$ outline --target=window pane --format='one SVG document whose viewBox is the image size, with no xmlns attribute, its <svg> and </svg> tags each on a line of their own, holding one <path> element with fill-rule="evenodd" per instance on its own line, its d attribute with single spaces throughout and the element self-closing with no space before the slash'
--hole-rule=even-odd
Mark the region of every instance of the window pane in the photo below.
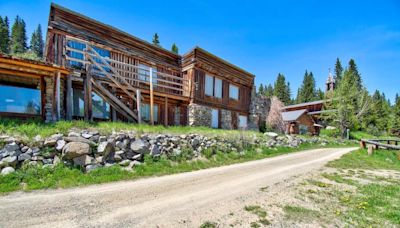
<svg viewBox="0 0 400 228">
<path fill-rule="evenodd" d="M 39 115 L 41 112 L 41 95 L 40 90 L 36 89 L 20 87 L 12 86 L 0 85 L 0 112 L 10 112 L 19 113 L 34 114 Z"/>
<path fill-rule="evenodd" d="M 84 115 L 84 101 L 83 90 L 74 88 L 73 91 L 73 116 L 79 116 L 83 117 Z"/>
<path fill-rule="evenodd" d="M 209 96 L 213 96 L 213 77 L 208 75 L 206 75 L 205 80 L 205 94 Z"/>
<path fill-rule="evenodd" d="M 229 87 L 229 96 L 230 98 L 238 100 L 239 98 L 239 88 L 236 86 L 230 84 Z"/>
<path fill-rule="evenodd" d="M 212 109 L 212 128 L 218 128 L 219 118 L 218 119 L 219 115 L 219 110 L 217 109 Z"/>
<path fill-rule="evenodd" d="M 110 115 L 110 107 L 108 103 L 107 103 L 100 97 L 96 94 L 94 93 L 92 93 L 92 103 L 93 117 L 98 118 L 105 119 L 109 119 Z"/>
<path fill-rule="evenodd" d="M 72 48 L 75 49 L 82 51 L 86 48 L 86 45 L 83 43 L 78 42 L 69 40 L 67 43 L 67 46 Z M 67 51 L 67 56 L 77 59 L 84 60 L 84 56 L 82 53 L 73 51 Z M 69 66 L 76 68 L 83 68 L 83 63 L 78 61 L 68 61 Z"/>
<path fill-rule="evenodd" d="M 146 82 L 150 82 L 150 67 L 146 65 L 142 64 L 137 65 L 139 66 L 138 72 L 139 76 L 139 80 Z M 156 68 L 152 68 L 152 70 L 153 84 L 157 84 L 157 70 Z"/>
<path fill-rule="evenodd" d="M 247 126 L 247 116 L 245 116 L 239 115 L 239 128 L 246 128 Z"/>
<path fill-rule="evenodd" d="M 215 78 L 215 87 L 214 96 L 218 98 L 222 98 L 222 80 L 217 78 Z"/>
</svg>

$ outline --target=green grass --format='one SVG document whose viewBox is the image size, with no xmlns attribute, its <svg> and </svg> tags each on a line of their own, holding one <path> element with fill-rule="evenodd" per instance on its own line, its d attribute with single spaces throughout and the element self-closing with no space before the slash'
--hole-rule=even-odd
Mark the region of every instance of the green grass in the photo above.
<svg viewBox="0 0 400 228">
<path fill-rule="evenodd" d="M 319 189 L 318 191 L 305 191 L 310 195 L 310 199 L 315 199 L 315 203 L 318 203 L 321 211 L 321 217 L 328 221 L 332 219 L 338 219 L 346 224 L 339 225 L 346 227 L 393 227 L 400 226 L 400 180 L 392 177 L 378 176 L 371 174 L 366 175 L 365 169 L 370 170 L 391 170 L 400 171 L 400 161 L 397 156 L 398 152 L 387 150 L 377 150 L 372 156 L 368 156 L 366 150 L 362 149 L 344 155 L 339 159 L 328 163 L 328 167 L 338 168 L 340 172 L 330 173 L 323 173 L 322 177 L 340 184 L 352 186 L 350 191 L 344 189 L 338 185 L 332 184 Z M 321 187 L 321 180 L 311 180 L 311 184 L 316 185 Z M 365 178 L 366 182 L 362 181 L 358 181 Z M 324 199 L 319 203 L 318 199 Z M 315 198 L 314 195 L 319 195 L 319 197 Z"/>
<path fill-rule="evenodd" d="M 200 225 L 200 228 L 213 228 L 217 227 L 217 223 L 208 221 L 204 222 L 204 223 Z"/>
<path fill-rule="evenodd" d="M 391 150 L 375 150 L 372 156 L 368 156 L 366 149 L 359 149 L 361 150 L 354 151 L 350 153 L 343 155 L 340 159 L 329 162 L 328 165 L 329 167 L 346 169 L 383 169 L 400 170 L 400 161 L 398 157 L 400 152 L 395 151 Z"/>
<path fill-rule="evenodd" d="M 298 148 L 292 148 L 282 147 L 274 149 L 262 148 L 262 152 L 256 152 L 255 149 L 247 149 L 243 155 L 235 152 L 223 153 L 218 151 L 206 160 L 191 160 L 177 159 L 177 161 L 172 161 L 165 158 L 158 160 L 154 160 L 149 156 L 145 156 L 145 164 L 135 167 L 133 172 L 129 172 L 121 169 L 117 166 L 105 168 L 100 168 L 89 173 L 83 173 L 80 169 L 59 165 L 54 168 L 31 167 L 19 169 L 14 173 L 4 176 L 0 176 L 0 192 L 4 193 L 19 190 L 23 190 L 27 191 L 39 189 L 58 188 L 65 188 L 110 182 L 114 181 L 134 179 L 144 177 L 165 175 L 186 172 L 220 166 L 243 162 L 271 157 L 284 154 L 307 149 L 318 148 L 316 145 L 303 144 Z"/>
<path fill-rule="evenodd" d="M 250 224 L 252 228 L 253 227 L 260 227 L 259 223 L 263 224 L 264 225 L 270 225 L 270 221 L 267 219 L 266 218 L 267 214 L 266 210 L 261 207 L 262 206 L 254 205 L 244 206 L 244 210 L 253 214 L 257 216 L 259 220 L 257 221 L 259 222 L 253 222 Z"/>
<path fill-rule="evenodd" d="M 47 137 L 53 134 L 60 133 L 67 134 L 69 130 L 74 128 L 79 130 L 84 129 L 96 130 L 103 134 L 111 134 L 113 131 L 128 130 L 134 131 L 139 134 L 146 133 L 159 133 L 184 134 L 195 133 L 212 136 L 228 136 L 226 137 L 235 136 L 262 136 L 261 133 L 253 131 L 246 131 L 230 130 L 214 129 L 206 127 L 175 126 L 166 127 L 161 125 L 151 126 L 151 125 L 120 122 L 96 122 L 74 121 L 61 121 L 54 123 L 44 123 L 40 121 L 26 121 L 10 119 L 0 119 L 0 134 L 4 134 L 25 136 L 30 139 L 38 135 L 43 137 Z"/>
<path fill-rule="evenodd" d="M 360 131 L 350 131 L 350 138 L 353 139 L 358 140 L 358 141 L 362 139 L 399 139 L 398 137 L 388 136 L 387 135 L 375 136 L 366 132 Z"/>
<path fill-rule="evenodd" d="M 316 219 L 314 218 L 319 216 L 319 214 L 317 211 L 309 209 L 303 207 L 297 206 L 286 205 L 283 209 L 285 213 L 285 217 L 286 219 L 302 221 Z"/>
</svg>

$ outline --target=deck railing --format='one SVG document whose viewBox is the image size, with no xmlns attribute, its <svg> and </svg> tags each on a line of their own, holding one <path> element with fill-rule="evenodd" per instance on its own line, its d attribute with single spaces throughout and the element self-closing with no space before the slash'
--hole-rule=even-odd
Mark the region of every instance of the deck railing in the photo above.
<svg viewBox="0 0 400 228">
<path fill-rule="evenodd" d="M 88 64 L 91 65 L 91 74 L 99 77 L 109 78 L 105 76 L 109 76 L 121 83 L 122 88 L 124 86 L 125 82 L 129 84 L 126 89 L 130 90 L 130 87 L 144 91 L 149 91 L 153 90 L 156 93 L 173 95 L 183 97 L 189 97 L 190 80 L 183 77 L 162 72 L 158 72 L 156 67 L 142 65 L 137 63 L 139 61 L 122 61 L 130 58 L 128 53 L 124 54 L 127 58 L 114 59 L 107 56 L 101 56 L 96 49 L 100 49 L 96 44 L 72 37 L 67 37 L 67 41 L 79 42 L 83 46 L 77 47 L 66 45 L 66 53 L 65 58 L 70 63 L 70 67 L 74 67 L 80 69 L 87 69 Z"/>
</svg>

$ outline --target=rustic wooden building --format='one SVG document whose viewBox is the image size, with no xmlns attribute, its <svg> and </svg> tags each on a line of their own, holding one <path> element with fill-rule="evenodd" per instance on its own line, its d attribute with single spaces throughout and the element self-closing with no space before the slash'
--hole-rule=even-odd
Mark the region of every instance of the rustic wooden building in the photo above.
<svg viewBox="0 0 400 228">
<path fill-rule="evenodd" d="M 319 122 L 319 117 L 321 113 L 323 108 L 324 100 L 320 100 L 318 101 L 308 102 L 304 103 L 286 106 L 282 108 L 282 118 L 286 125 L 286 132 L 291 134 L 308 133 L 314 135 L 318 135 L 321 127 L 322 127 Z"/>
<path fill-rule="evenodd" d="M 61 83 L 70 72 L 64 67 L 38 61 L 28 60 L 0 54 L 0 117 L 14 118 L 35 119 L 46 121 L 51 121 L 59 119 L 62 114 L 65 105 L 63 98 L 64 85 Z"/>
<path fill-rule="evenodd" d="M 254 75 L 247 72 L 198 47 L 183 56 L 174 53 L 149 43 L 117 29 L 55 4 L 51 4 L 45 50 L 46 61 L 70 69 L 71 73 L 61 79 L 60 83 L 64 86 L 60 99 L 64 101 L 65 105 L 58 119 L 112 120 L 123 120 L 135 122 L 144 122 L 169 125 L 199 125 L 229 129 L 247 126 L 251 91 L 254 84 Z"/>
</svg>

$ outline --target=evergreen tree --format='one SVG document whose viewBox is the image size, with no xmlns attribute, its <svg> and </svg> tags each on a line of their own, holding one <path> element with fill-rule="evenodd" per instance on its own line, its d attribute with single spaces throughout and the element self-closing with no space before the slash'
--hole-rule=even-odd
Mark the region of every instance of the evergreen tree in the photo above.
<svg viewBox="0 0 400 228">
<path fill-rule="evenodd" d="M 341 81 L 343 72 L 343 68 L 339 59 L 340 58 L 337 58 L 335 66 L 335 73 L 336 85 L 337 87 L 340 82 Z"/>
<path fill-rule="evenodd" d="M 24 53 L 26 51 L 27 47 L 26 40 L 27 42 L 26 34 L 26 30 L 25 25 L 26 27 L 24 20 L 17 16 L 11 30 L 11 52 L 14 54 L 20 53 Z"/>
<path fill-rule="evenodd" d="M 393 110 L 392 113 L 393 117 L 392 118 L 393 122 L 391 128 L 396 131 L 399 136 L 400 134 L 400 98 L 398 94 L 396 94 L 395 102 L 393 106 Z"/>
<path fill-rule="evenodd" d="M 297 102 L 300 103 L 308 102 L 318 100 L 316 92 L 315 80 L 312 72 L 309 73 L 306 71 L 304 76 L 302 84 L 299 90 L 299 93 L 297 97 Z"/>
<path fill-rule="evenodd" d="M 352 79 L 358 89 L 362 89 L 362 82 L 360 73 L 358 71 L 357 65 L 353 59 L 350 59 L 348 69 L 349 73 L 352 75 Z"/>
<path fill-rule="evenodd" d="M 156 32 L 153 37 L 152 43 L 157 46 L 160 47 L 161 47 L 158 34 Z"/>
<path fill-rule="evenodd" d="M 42 36 L 42 32 L 40 24 L 39 24 L 37 28 L 32 34 L 31 40 L 31 44 L 30 48 L 33 53 L 35 54 L 40 58 L 44 57 L 43 56 L 44 43 L 43 40 Z"/>
<path fill-rule="evenodd" d="M 6 17 L 3 19 L 0 15 L 0 52 L 8 54 L 9 52 L 10 39 L 9 28 L 9 22 L 7 17 Z"/>
<path fill-rule="evenodd" d="M 171 48 L 172 49 L 170 50 L 176 54 L 178 54 L 179 50 L 175 43 L 174 42 Z"/>
<path fill-rule="evenodd" d="M 319 88 L 316 93 L 316 98 L 319 100 L 323 100 L 325 97 L 325 93 Z"/>
<path fill-rule="evenodd" d="M 275 96 L 286 105 L 287 104 L 291 103 L 290 94 L 287 93 L 290 92 L 290 87 L 288 90 L 288 85 L 286 84 L 286 80 L 283 74 L 279 73 L 275 82 L 274 87 L 274 96 Z"/>
<path fill-rule="evenodd" d="M 285 98 L 283 99 L 287 102 L 284 104 L 288 105 L 293 104 L 293 100 L 291 99 L 291 95 L 290 82 L 287 82 L 286 89 Z"/>
<path fill-rule="evenodd" d="M 265 90 L 265 92 L 264 90 L 266 96 L 270 98 L 272 98 L 272 97 L 274 93 L 274 89 L 272 85 L 270 84 L 268 84 L 268 85 Z"/>
<path fill-rule="evenodd" d="M 263 95 L 264 93 L 264 87 L 262 83 L 259 85 L 258 93 L 259 95 Z"/>
<path fill-rule="evenodd" d="M 363 119 L 368 111 L 370 107 L 370 100 L 367 91 L 363 89 L 359 89 L 357 83 L 354 83 L 354 73 L 348 70 L 344 70 L 342 81 L 339 86 L 333 94 L 332 107 L 336 110 L 333 112 L 327 112 L 327 119 L 330 119 L 332 122 L 337 124 L 341 131 L 343 138 L 346 134 L 346 129 L 360 129 L 361 123 Z"/>
</svg>

